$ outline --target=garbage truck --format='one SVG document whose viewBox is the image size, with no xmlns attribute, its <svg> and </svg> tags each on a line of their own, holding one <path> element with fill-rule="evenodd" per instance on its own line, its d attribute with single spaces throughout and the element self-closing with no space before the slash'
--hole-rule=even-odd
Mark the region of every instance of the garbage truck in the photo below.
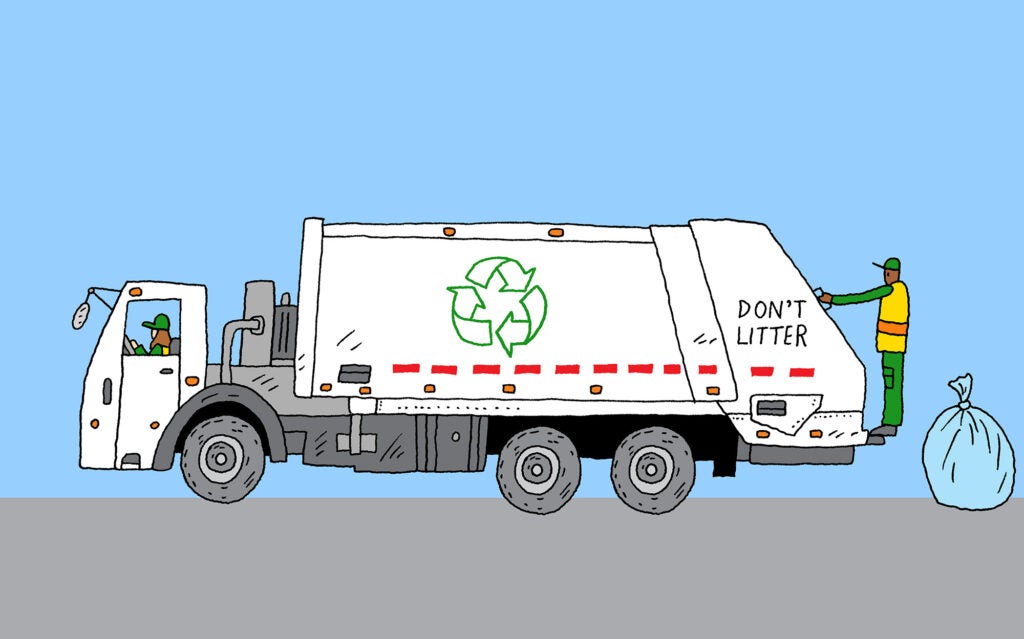
<svg viewBox="0 0 1024 639">
<path fill-rule="evenodd" d="M 753 464 L 851 464 L 855 448 L 869 442 L 863 423 L 865 368 L 796 265 L 764 224 L 734 220 L 695 220 L 679 226 L 621 227 L 527 223 L 421 224 L 326 223 L 319 217 L 304 220 L 296 302 L 271 281 L 248 281 L 240 316 L 220 328 L 219 361 L 210 361 L 205 285 L 131 280 L 119 289 L 90 288 L 71 325 L 81 329 L 93 294 L 110 309 L 85 375 L 80 418 L 80 466 L 87 469 L 170 470 L 177 459 L 186 484 L 201 498 L 225 504 L 241 500 L 258 485 L 268 459 L 383 473 L 484 471 L 488 456 L 495 456 L 498 487 L 510 504 L 525 512 L 547 515 L 565 506 L 581 483 L 581 458 L 610 459 L 613 490 L 626 505 L 645 514 L 669 513 L 685 499 L 694 484 L 696 461 L 712 463 L 712 476 L 735 476 L 738 461 Z M 128 339 L 133 306 L 154 301 L 175 305 L 159 328 L 168 326 L 166 347 L 151 350 Z"/>
</svg>

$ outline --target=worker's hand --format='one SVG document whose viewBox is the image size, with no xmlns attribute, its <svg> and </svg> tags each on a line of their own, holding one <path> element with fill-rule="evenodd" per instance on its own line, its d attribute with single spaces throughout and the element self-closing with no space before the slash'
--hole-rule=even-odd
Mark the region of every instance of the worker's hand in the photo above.
<svg viewBox="0 0 1024 639">
<path fill-rule="evenodd" d="M 130 340 L 130 345 L 131 343 L 132 348 L 138 348 L 138 344 L 134 339 Z"/>
<path fill-rule="evenodd" d="M 831 304 L 833 296 L 827 292 L 823 292 L 818 298 L 822 303 Z"/>
</svg>

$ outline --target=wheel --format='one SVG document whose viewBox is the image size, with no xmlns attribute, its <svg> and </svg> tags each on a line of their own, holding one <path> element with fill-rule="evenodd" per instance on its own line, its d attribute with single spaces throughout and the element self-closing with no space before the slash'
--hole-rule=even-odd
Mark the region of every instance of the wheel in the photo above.
<svg viewBox="0 0 1024 639">
<path fill-rule="evenodd" d="M 678 433 L 662 427 L 652 427 L 636 431 L 626 437 L 618 447 L 614 455 L 611 468 L 611 479 L 618 497 L 628 506 L 638 511 L 651 514 L 664 514 L 676 508 L 686 497 L 693 486 L 695 475 L 695 464 L 689 444 Z"/>
<path fill-rule="evenodd" d="M 261 478 L 265 468 L 265 454 L 259 434 L 255 427 L 243 420 L 232 416 L 220 416 L 203 421 L 191 431 L 184 442 L 180 465 L 185 482 L 199 497 L 216 503 L 231 503 L 241 500 L 253 490 Z"/>
<path fill-rule="evenodd" d="M 504 446 L 499 456 L 497 470 L 497 481 L 503 495 L 510 504 L 525 512 L 537 514 L 550 514 L 562 508 L 571 498 L 579 486 L 581 475 L 581 465 L 575 446 L 570 439 L 563 434 L 551 428 L 539 427 L 520 432 L 511 438 Z"/>
</svg>

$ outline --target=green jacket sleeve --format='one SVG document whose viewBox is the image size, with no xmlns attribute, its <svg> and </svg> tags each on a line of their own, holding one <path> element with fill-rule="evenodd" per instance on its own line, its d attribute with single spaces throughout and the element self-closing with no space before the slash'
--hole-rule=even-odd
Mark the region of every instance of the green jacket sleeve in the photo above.
<svg viewBox="0 0 1024 639">
<path fill-rule="evenodd" d="M 887 296 L 893 292 L 892 285 L 883 285 L 876 288 L 860 293 L 840 295 L 833 295 L 832 300 L 832 304 L 837 305 L 856 304 L 875 300 Z"/>
<path fill-rule="evenodd" d="M 140 345 L 135 348 L 135 354 L 140 355 L 146 355 L 148 354 L 144 347 Z"/>
</svg>

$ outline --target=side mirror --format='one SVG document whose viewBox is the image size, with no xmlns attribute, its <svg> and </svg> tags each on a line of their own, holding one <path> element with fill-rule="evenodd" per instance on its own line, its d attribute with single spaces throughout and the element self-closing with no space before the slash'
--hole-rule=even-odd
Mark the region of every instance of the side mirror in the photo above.
<svg viewBox="0 0 1024 639">
<path fill-rule="evenodd" d="M 79 330 L 84 326 L 87 320 L 90 309 L 88 301 L 85 301 L 78 307 L 73 316 L 72 321 L 72 326 L 74 330 Z"/>
</svg>

